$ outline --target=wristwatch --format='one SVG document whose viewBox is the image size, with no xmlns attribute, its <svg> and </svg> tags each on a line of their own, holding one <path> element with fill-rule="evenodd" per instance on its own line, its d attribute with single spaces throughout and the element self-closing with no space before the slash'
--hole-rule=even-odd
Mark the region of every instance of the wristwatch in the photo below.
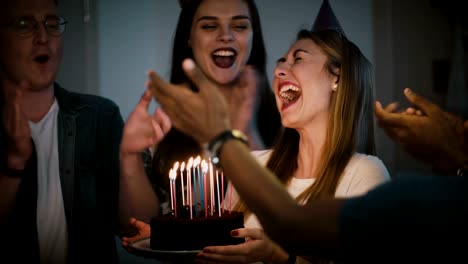
<svg viewBox="0 0 468 264">
<path fill-rule="evenodd" d="M 210 154 L 211 158 L 211 161 L 214 166 L 218 168 L 221 168 L 219 156 L 220 156 L 221 149 L 224 144 L 229 140 L 233 139 L 234 140 L 238 140 L 247 145 L 248 145 L 248 139 L 246 135 L 241 131 L 239 130 L 226 130 L 217 135 L 208 145 L 208 150 Z"/>
</svg>

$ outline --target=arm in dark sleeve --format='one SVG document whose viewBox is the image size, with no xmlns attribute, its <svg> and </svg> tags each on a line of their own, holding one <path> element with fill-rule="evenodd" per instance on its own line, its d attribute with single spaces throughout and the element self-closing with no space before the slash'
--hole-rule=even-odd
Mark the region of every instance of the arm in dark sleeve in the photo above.
<svg viewBox="0 0 468 264">
<path fill-rule="evenodd" d="M 382 261 L 400 261 L 408 258 L 420 261 L 424 259 L 431 261 L 437 258 L 446 259 L 451 258 L 455 259 L 468 258 L 460 246 L 464 245 L 466 250 L 468 235 L 467 229 L 468 223 L 468 179 L 460 177 L 425 176 L 398 178 L 371 191 L 366 195 L 347 200 L 342 207 L 339 218 L 340 232 L 344 246 L 348 255 L 357 260 Z"/>
</svg>

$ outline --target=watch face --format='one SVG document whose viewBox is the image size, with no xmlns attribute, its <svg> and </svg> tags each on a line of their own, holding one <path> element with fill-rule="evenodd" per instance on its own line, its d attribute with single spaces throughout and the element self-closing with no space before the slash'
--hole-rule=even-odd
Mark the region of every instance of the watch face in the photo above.
<svg viewBox="0 0 468 264">
<path fill-rule="evenodd" d="M 220 160 L 219 159 L 218 157 L 214 156 L 211 158 L 211 163 L 215 165 L 215 166 L 219 165 Z"/>
<path fill-rule="evenodd" d="M 234 137 L 239 138 L 247 142 L 248 139 L 247 138 L 245 135 L 245 134 L 238 130 L 232 130 L 232 133 Z"/>
</svg>

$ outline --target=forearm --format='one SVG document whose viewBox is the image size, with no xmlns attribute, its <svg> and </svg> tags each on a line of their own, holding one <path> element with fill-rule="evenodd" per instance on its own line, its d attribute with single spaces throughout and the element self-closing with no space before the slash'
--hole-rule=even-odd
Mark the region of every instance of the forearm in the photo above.
<svg viewBox="0 0 468 264">
<path fill-rule="evenodd" d="M 225 175 L 229 178 L 239 194 L 252 212 L 256 215 L 267 234 L 276 242 L 288 252 L 298 255 L 307 255 L 313 253 L 331 255 L 337 255 L 340 249 L 338 225 L 338 216 L 342 201 L 338 200 L 321 201 L 301 206 L 289 195 L 281 182 L 269 171 L 258 163 L 251 155 L 248 148 L 237 140 L 228 140 L 222 148 L 220 156 Z"/>
<path fill-rule="evenodd" d="M 464 171 L 466 176 L 466 171 L 468 171 L 468 151 L 461 147 L 459 148 L 450 148 L 445 151 L 440 151 L 439 155 L 435 155 L 431 162 L 431 164 L 435 172 L 448 175 L 456 175 L 459 170 Z"/>
<path fill-rule="evenodd" d="M 159 212 L 159 201 L 157 196 L 153 190 L 151 183 L 145 172 L 142 156 L 139 154 L 120 154 L 120 173 L 119 214 L 121 223 L 128 226 L 128 221 L 130 217 L 134 217 L 139 220 L 149 223 L 150 218 L 156 216 Z"/>
<path fill-rule="evenodd" d="M 13 207 L 16 201 L 17 193 L 22 179 L 16 177 L 12 177 L 5 175 L 0 172 L 0 223 L 1 229 L 5 228 L 5 225 L 8 221 Z"/>
</svg>

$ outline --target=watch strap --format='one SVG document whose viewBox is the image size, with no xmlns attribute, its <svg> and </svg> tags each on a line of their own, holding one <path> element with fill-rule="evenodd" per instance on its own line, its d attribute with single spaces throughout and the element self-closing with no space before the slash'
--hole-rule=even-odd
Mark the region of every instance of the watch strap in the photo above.
<svg viewBox="0 0 468 264">
<path fill-rule="evenodd" d="M 232 139 L 234 140 L 238 140 L 242 142 L 248 146 L 248 139 L 246 135 L 242 132 L 239 130 L 226 130 L 217 135 L 213 140 L 209 142 L 208 147 L 208 151 L 210 152 L 211 156 L 211 161 L 216 167 L 220 168 L 220 158 L 219 160 L 221 150 L 224 145 L 227 141 Z"/>
</svg>

